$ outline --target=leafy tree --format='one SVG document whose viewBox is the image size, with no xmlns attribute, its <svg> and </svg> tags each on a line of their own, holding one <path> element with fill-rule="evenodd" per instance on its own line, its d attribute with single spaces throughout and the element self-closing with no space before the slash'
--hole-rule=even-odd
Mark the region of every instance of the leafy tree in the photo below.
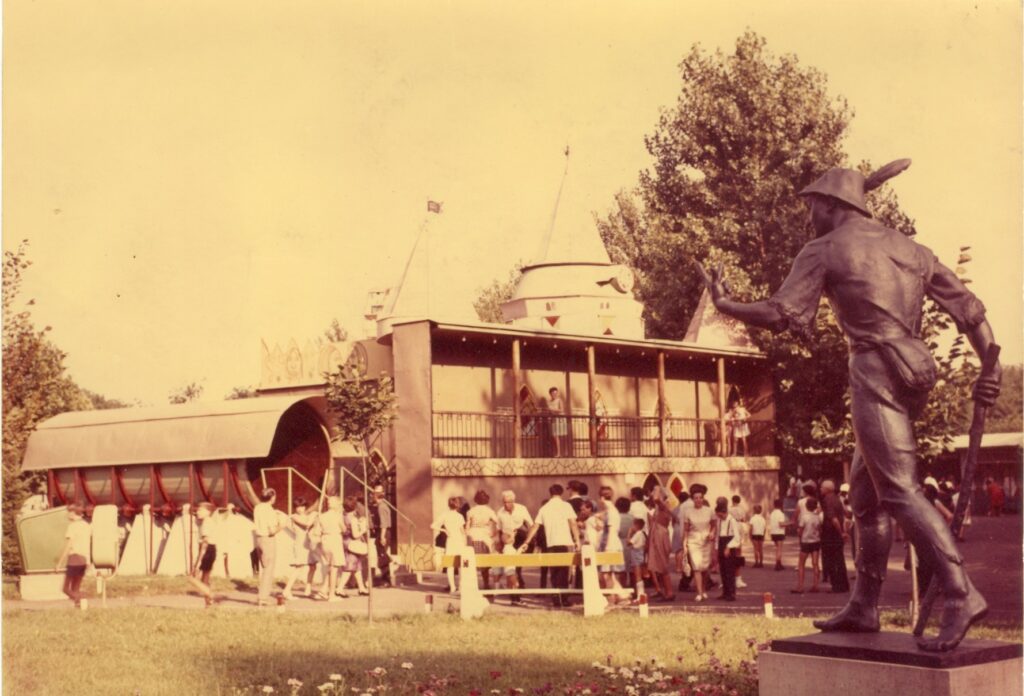
<svg viewBox="0 0 1024 696">
<path fill-rule="evenodd" d="M 100 394 L 87 389 L 82 388 L 81 390 L 91 404 L 91 408 L 97 410 L 102 410 L 126 408 L 133 405 L 117 399 L 108 398 Z"/>
<path fill-rule="evenodd" d="M 347 329 L 343 328 L 338 319 L 333 318 L 330 325 L 324 332 L 324 337 L 330 342 L 337 343 L 346 341 L 349 335 Z"/>
<path fill-rule="evenodd" d="M 478 295 L 473 304 L 480 321 L 491 323 L 505 323 L 501 310 L 501 305 L 512 297 L 519 279 L 523 265 L 522 262 L 517 262 L 509 272 L 505 280 L 496 279 L 489 285 L 478 290 Z"/>
<path fill-rule="evenodd" d="M 203 393 L 205 387 L 195 382 L 191 382 L 170 393 L 168 397 L 169 403 L 174 404 L 183 404 L 199 400 Z"/>
<path fill-rule="evenodd" d="M 19 296 L 24 272 L 32 263 L 27 257 L 27 242 L 22 242 L 16 251 L 4 251 L 2 308 L 3 440 L 2 446 L 3 486 L 2 510 L 3 528 L 3 569 L 5 573 L 15 573 L 21 570 L 21 558 L 17 543 L 15 521 L 22 504 L 34 485 L 43 485 L 44 479 L 40 472 L 21 472 L 21 464 L 28 438 L 39 422 L 65 411 L 90 409 L 92 405 L 89 399 L 65 373 L 64 355 L 48 338 L 50 326 L 38 331 L 33 325 L 29 308 L 35 301 L 22 302 Z"/>
<path fill-rule="evenodd" d="M 1004 367 L 1002 379 L 1002 390 L 999 398 L 994 406 L 988 412 L 986 422 L 986 432 L 1021 432 L 1024 428 L 1022 421 L 1022 391 L 1022 377 L 1024 377 L 1024 368 L 1020 364 Z"/>
<path fill-rule="evenodd" d="M 803 66 L 794 55 L 774 56 L 767 49 L 765 39 L 750 31 L 738 38 L 733 53 L 707 53 L 697 44 L 680 63 L 681 89 L 676 105 L 663 111 L 654 130 L 644 141 L 655 163 L 641 174 L 636 191 L 618 193 L 612 210 L 597 226 L 613 260 L 630 265 L 637 272 L 637 296 L 644 304 L 648 332 L 656 338 L 681 339 L 704 286 L 692 262 L 724 263 L 735 296 L 744 302 L 764 299 L 780 286 L 800 248 L 814 237 L 804 203 L 796 193 L 830 167 L 849 166 L 842 145 L 852 114 L 846 100 L 829 95 L 826 77 L 815 68 Z M 807 449 L 824 450 L 850 457 L 853 442 L 849 419 L 846 366 L 847 348 L 833 313 L 823 300 L 813 337 L 752 331 L 752 338 L 767 355 L 776 386 L 776 409 L 781 451 L 786 469 L 792 469 Z M 961 403 L 972 372 L 960 343 L 951 354 L 940 357 L 941 383 L 936 395 L 945 405 Z M 911 236 L 915 232 L 913 221 L 900 210 L 897 198 L 887 185 L 867 197 L 877 219 Z M 922 451 L 929 453 L 953 428 L 952 414 L 933 410 L 920 422 Z M 925 340 L 931 341 L 949 322 L 931 305 L 926 314 Z M 861 171 L 870 171 L 870 163 L 861 162 Z"/>
<path fill-rule="evenodd" d="M 225 400 L 233 400 L 253 398 L 258 396 L 256 389 L 250 386 L 239 387 L 235 386 L 230 393 L 225 396 Z"/>
<path fill-rule="evenodd" d="M 377 379 L 367 379 L 366 373 L 352 366 L 343 365 L 333 372 L 325 373 L 325 395 L 329 411 L 332 416 L 332 439 L 347 441 L 361 454 L 364 486 L 364 506 L 369 510 L 369 486 L 379 484 L 384 486 L 385 491 L 391 490 L 391 478 L 388 463 L 381 458 L 370 456 L 373 443 L 389 428 L 396 418 L 397 402 L 392 378 L 383 372 Z M 373 620 L 373 583 L 370 581 L 370 594 L 368 598 L 368 619 Z"/>
</svg>

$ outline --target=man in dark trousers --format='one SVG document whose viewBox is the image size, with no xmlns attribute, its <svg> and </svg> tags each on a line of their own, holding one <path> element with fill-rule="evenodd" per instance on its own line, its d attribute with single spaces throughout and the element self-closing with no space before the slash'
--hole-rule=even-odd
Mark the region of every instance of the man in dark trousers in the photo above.
<svg viewBox="0 0 1024 696">
<path fill-rule="evenodd" d="M 831 480 L 824 480 L 821 485 L 823 521 L 821 533 L 821 551 L 823 575 L 829 580 L 833 593 L 844 593 L 850 591 L 844 556 L 844 545 L 848 535 L 844 532 L 845 509 L 835 490 L 835 483 Z"/>
<path fill-rule="evenodd" d="M 816 238 L 807 243 L 795 259 L 790 274 L 769 300 L 742 304 L 731 299 L 721 266 L 708 274 L 701 269 L 717 310 L 752 325 L 775 330 L 793 329 L 808 334 L 813 326 L 822 294 L 826 295 L 849 342 L 851 410 L 856 446 L 851 472 L 851 498 L 859 542 L 856 583 L 848 603 L 835 617 L 814 624 L 823 631 L 873 632 L 880 630 L 877 605 L 892 541 L 891 514 L 910 538 L 920 556 L 931 560 L 945 601 L 938 637 L 919 640 L 919 648 L 942 652 L 958 645 L 971 625 L 986 614 L 988 604 L 967 577 L 962 558 L 946 523 L 917 486 L 916 444 L 911 423 L 924 406 L 936 377 L 935 362 L 920 335 L 924 299 L 929 296 L 951 317 L 979 356 L 986 356 L 995 341 L 982 304 L 929 249 L 872 219 L 864 194 L 909 165 L 909 159 L 887 165 L 867 178 L 851 169 L 832 168 L 800 193 L 806 197 Z M 973 399 L 980 405 L 991 406 L 999 395 L 1001 371 L 997 363 L 975 383 Z"/>
<path fill-rule="evenodd" d="M 566 488 L 569 494 L 568 502 L 572 507 L 578 518 L 584 502 L 588 501 L 589 488 L 586 483 L 576 480 L 571 480 L 566 483 Z M 575 568 L 573 584 L 574 588 L 582 591 L 582 575 L 581 568 Z"/>
<path fill-rule="evenodd" d="M 392 526 L 392 513 L 387 501 L 385 490 L 382 485 L 376 485 L 373 490 L 370 506 L 370 520 L 371 530 L 376 549 L 380 574 L 379 581 L 373 584 L 377 587 L 391 587 L 391 578 L 390 571 L 391 557 L 389 552 L 390 540 L 390 530 Z"/>
</svg>

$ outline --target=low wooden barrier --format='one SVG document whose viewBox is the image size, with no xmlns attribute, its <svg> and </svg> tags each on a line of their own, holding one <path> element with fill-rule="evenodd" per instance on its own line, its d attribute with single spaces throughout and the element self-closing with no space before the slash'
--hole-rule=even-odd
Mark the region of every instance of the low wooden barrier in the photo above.
<svg viewBox="0 0 1024 696">
<path fill-rule="evenodd" d="M 597 552 L 591 545 L 584 545 L 580 552 L 539 553 L 510 555 L 500 554 L 478 554 L 469 546 L 459 554 L 447 555 L 442 560 L 442 568 L 458 567 L 460 571 L 460 607 L 462 619 L 480 618 L 488 604 L 485 595 L 526 595 L 583 593 L 584 616 L 602 616 L 608 603 L 604 595 L 627 591 L 613 589 L 601 590 L 597 568 L 601 565 L 624 565 L 624 556 L 622 552 Z M 578 567 L 582 573 L 582 590 L 573 588 L 519 589 L 480 589 L 477 571 L 490 568 L 537 568 L 541 567 Z"/>
</svg>

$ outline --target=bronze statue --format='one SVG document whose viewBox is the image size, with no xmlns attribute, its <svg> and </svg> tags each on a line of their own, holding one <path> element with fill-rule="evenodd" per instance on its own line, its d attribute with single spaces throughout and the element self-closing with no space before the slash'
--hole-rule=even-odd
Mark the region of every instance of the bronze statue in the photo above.
<svg viewBox="0 0 1024 696">
<path fill-rule="evenodd" d="M 986 615 L 987 603 L 967 577 L 960 553 L 942 517 L 925 498 L 918 482 L 912 421 L 924 405 L 936 379 L 934 358 L 919 337 L 925 296 L 934 299 L 966 335 L 977 354 L 984 357 L 995 344 L 984 306 L 929 249 L 872 219 L 863 194 L 908 167 L 910 160 L 899 160 L 866 178 L 857 171 L 835 167 L 799 193 L 806 199 L 816 238 L 803 247 L 781 287 L 766 302 L 742 303 L 731 300 L 721 266 L 710 274 L 700 269 L 717 309 L 749 324 L 777 331 L 788 329 L 808 331 L 813 324 L 822 292 L 826 295 L 848 340 L 852 415 L 856 446 L 851 471 L 851 500 L 857 528 L 857 580 L 847 606 L 832 618 L 814 623 L 822 631 L 879 632 L 880 626 L 877 605 L 892 541 L 890 516 L 894 516 L 921 556 L 932 563 L 945 603 L 938 637 L 918 640 L 921 650 L 946 651 L 957 646 L 971 625 Z M 973 399 L 981 406 L 992 405 L 1000 392 L 1001 369 L 996 361 L 975 383 Z"/>
</svg>

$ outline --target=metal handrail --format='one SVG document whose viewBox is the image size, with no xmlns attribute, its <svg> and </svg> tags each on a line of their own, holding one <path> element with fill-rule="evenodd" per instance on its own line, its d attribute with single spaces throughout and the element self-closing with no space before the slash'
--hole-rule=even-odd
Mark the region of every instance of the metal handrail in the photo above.
<svg viewBox="0 0 1024 696">
<path fill-rule="evenodd" d="M 293 511 L 292 479 L 292 475 L 296 475 L 323 496 L 323 489 L 306 477 L 300 472 L 292 467 L 288 466 L 283 467 L 267 467 L 261 470 L 261 480 L 263 488 L 267 488 L 266 472 L 271 471 L 284 471 L 288 472 L 288 483 L 287 500 L 288 514 L 291 515 Z"/>
<path fill-rule="evenodd" d="M 408 571 L 412 572 L 412 553 L 416 524 L 410 517 L 402 512 L 388 500 L 384 499 L 383 502 L 394 511 L 396 515 L 406 520 L 409 525 L 409 544 L 406 555 L 404 564 Z M 341 470 L 353 478 L 367 490 L 372 492 L 370 487 L 367 481 L 361 478 L 347 468 L 341 467 Z"/>
</svg>

